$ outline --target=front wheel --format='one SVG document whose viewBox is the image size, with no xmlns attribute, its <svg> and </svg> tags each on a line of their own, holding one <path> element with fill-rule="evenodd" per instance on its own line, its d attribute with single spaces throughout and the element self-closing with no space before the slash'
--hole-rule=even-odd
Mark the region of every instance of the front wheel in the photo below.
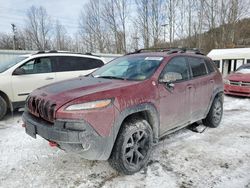
<svg viewBox="0 0 250 188">
<path fill-rule="evenodd" d="M 205 119 L 203 119 L 203 124 L 208 127 L 214 128 L 218 127 L 221 121 L 223 113 L 223 101 L 222 96 L 217 96 L 214 100 L 212 104 L 208 114 L 207 115 Z"/>
<path fill-rule="evenodd" d="M 153 135 L 152 130 L 149 124 L 146 120 L 136 119 L 124 123 L 119 133 L 115 144 L 109 160 L 110 165 L 119 172 L 125 174 L 129 175 L 139 171 L 147 164 L 152 148 L 153 139 Z"/>
<path fill-rule="evenodd" d="M 0 96 L 0 120 L 4 117 L 7 112 L 7 104 L 5 100 Z"/>
</svg>

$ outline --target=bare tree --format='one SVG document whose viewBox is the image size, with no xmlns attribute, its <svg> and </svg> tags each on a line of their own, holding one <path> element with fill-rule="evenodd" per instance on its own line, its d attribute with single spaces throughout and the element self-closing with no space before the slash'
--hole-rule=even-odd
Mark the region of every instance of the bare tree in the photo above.
<svg viewBox="0 0 250 188">
<path fill-rule="evenodd" d="M 0 49 L 12 49 L 13 47 L 13 37 L 9 34 L 0 33 Z"/>
<path fill-rule="evenodd" d="M 54 48 L 58 50 L 68 50 L 69 48 L 69 40 L 70 40 L 67 34 L 66 28 L 60 23 L 61 22 L 57 20 L 55 25 L 54 32 Z"/>
<path fill-rule="evenodd" d="M 126 53 L 126 20 L 128 15 L 127 8 L 127 2 L 124 0 L 108 0 L 104 2 L 103 3 L 102 19 L 107 25 L 107 29 L 111 31 L 114 35 L 115 47 L 117 53 Z"/>
<path fill-rule="evenodd" d="M 150 7 L 149 0 L 134 0 L 136 1 L 137 13 L 137 17 L 136 24 L 140 33 L 141 33 L 144 45 L 145 48 L 149 48 L 150 42 L 150 36 L 149 19 L 150 14 L 149 12 Z"/>
<path fill-rule="evenodd" d="M 85 6 L 84 10 L 82 11 L 81 12 L 79 20 L 80 30 L 80 34 L 86 45 L 87 51 L 95 51 L 104 52 L 105 48 L 105 32 L 102 26 L 101 17 L 100 11 L 101 12 L 100 7 L 101 9 L 99 0 L 92 0 L 94 1 L 89 1 Z"/>
<path fill-rule="evenodd" d="M 154 47 L 157 47 L 160 39 L 161 29 L 163 23 L 162 23 L 164 18 L 163 9 L 163 0 L 152 0 L 150 6 L 151 14 L 150 12 L 151 17 L 151 21 L 150 23 L 152 32 L 153 44 Z"/>
<path fill-rule="evenodd" d="M 176 20 L 176 9 L 178 4 L 178 0 L 168 0 L 166 4 L 167 8 L 166 7 L 167 15 L 169 31 L 169 40 L 170 46 L 171 46 L 174 40 L 175 36 Z"/>
<path fill-rule="evenodd" d="M 50 17 L 49 17 L 45 8 L 40 6 L 41 7 L 37 7 L 33 6 L 29 8 L 27 12 L 27 21 L 26 32 L 34 43 L 36 49 L 41 50 L 49 49 L 50 35 L 52 29 L 51 26 L 51 22 Z"/>
</svg>

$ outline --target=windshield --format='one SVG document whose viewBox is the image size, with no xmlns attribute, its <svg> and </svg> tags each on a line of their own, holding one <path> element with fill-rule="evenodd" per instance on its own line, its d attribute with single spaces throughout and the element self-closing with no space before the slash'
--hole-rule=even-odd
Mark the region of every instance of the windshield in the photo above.
<svg viewBox="0 0 250 188">
<path fill-rule="evenodd" d="M 244 73 L 242 74 L 246 73 L 250 73 L 250 65 L 244 65 L 240 67 L 235 71 L 238 73 Z"/>
<path fill-rule="evenodd" d="M 13 58 L 12 58 L 6 61 L 4 61 L 0 62 L 0 73 L 5 71 L 11 67 L 15 65 L 23 60 L 27 58 L 27 57 L 22 56 L 18 56 Z"/>
<path fill-rule="evenodd" d="M 118 58 L 100 68 L 92 74 L 92 76 L 110 79 L 136 80 L 137 81 L 144 80 L 150 77 L 156 70 L 160 64 L 163 59 L 163 57 L 143 57 L 127 56 L 123 56 L 125 57 Z"/>
</svg>

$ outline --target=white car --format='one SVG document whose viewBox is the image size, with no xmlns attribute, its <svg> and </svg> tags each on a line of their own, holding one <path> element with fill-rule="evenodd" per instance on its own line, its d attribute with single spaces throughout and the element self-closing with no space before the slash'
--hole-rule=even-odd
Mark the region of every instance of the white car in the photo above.
<svg viewBox="0 0 250 188">
<path fill-rule="evenodd" d="M 92 72 L 97 68 L 105 64 L 105 61 L 101 58 L 90 54 L 86 55 L 81 54 L 77 54 L 66 52 L 61 52 L 52 51 L 48 52 L 39 52 L 35 54 L 31 55 L 22 55 L 18 56 L 10 61 L 6 62 L 0 62 L 0 120 L 4 117 L 8 109 L 12 111 L 16 109 L 24 106 L 24 102 L 31 91 L 42 86 L 50 84 L 55 82 L 64 80 L 80 76 L 84 76 Z"/>
</svg>

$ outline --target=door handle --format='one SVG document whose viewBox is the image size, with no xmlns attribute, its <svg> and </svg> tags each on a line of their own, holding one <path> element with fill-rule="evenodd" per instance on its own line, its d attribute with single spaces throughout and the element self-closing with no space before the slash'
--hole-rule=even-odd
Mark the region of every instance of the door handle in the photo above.
<svg viewBox="0 0 250 188">
<path fill-rule="evenodd" d="M 51 77 L 48 77 L 44 80 L 53 80 L 55 78 Z"/>
</svg>

